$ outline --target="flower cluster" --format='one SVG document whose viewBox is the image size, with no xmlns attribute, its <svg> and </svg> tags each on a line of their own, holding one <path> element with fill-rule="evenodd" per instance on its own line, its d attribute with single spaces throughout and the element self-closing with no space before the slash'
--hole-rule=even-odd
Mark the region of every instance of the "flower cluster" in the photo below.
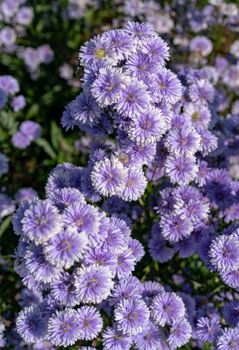
<svg viewBox="0 0 239 350">
<path fill-rule="evenodd" d="M 31 121 L 25 121 L 20 124 L 19 131 L 15 133 L 12 137 L 12 143 L 15 147 L 20 149 L 24 149 L 30 145 L 35 140 L 40 137 L 41 133 L 41 127 L 37 122 Z"/>
<path fill-rule="evenodd" d="M 10 98 L 11 98 L 10 105 L 12 109 L 14 112 L 18 112 L 20 110 L 25 107 L 25 99 L 23 95 L 19 95 L 15 96 L 20 90 L 19 84 L 17 80 L 12 76 L 8 75 L 3 75 L 1 76 L 0 77 L 0 109 L 5 108 L 7 103 Z"/>
</svg>

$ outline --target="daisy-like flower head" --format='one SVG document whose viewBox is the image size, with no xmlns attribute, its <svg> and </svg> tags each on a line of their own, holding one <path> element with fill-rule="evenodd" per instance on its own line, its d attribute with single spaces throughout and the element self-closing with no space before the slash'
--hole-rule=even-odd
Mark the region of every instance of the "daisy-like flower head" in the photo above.
<svg viewBox="0 0 239 350">
<path fill-rule="evenodd" d="M 96 162 L 92 170 L 91 175 L 91 180 L 94 187 L 98 192 L 104 196 L 109 196 L 116 195 L 122 192 L 126 176 L 126 171 L 123 165 L 120 161 L 115 158 L 110 159 L 106 158 L 104 160 Z"/>
<path fill-rule="evenodd" d="M 94 98 L 88 93 L 82 92 L 81 94 L 76 97 L 71 106 L 71 111 L 73 118 L 75 121 L 75 123 L 79 122 L 83 124 L 86 124 L 91 125 L 96 124 L 99 118 L 100 118 L 101 112 L 100 108 Z"/>
<path fill-rule="evenodd" d="M 187 154 L 188 155 L 170 156 L 168 157 L 165 163 L 166 172 L 173 184 L 177 183 L 180 185 L 186 185 L 192 181 L 196 176 L 198 168 L 195 157 Z"/>
<path fill-rule="evenodd" d="M 216 343 L 217 347 L 218 350 L 238 350 L 239 346 L 239 332 L 238 328 L 228 328 L 223 331 L 222 335 L 219 336 Z"/>
<path fill-rule="evenodd" d="M 190 102 L 184 106 L 184 110 L 183 114 L 185 118 L 195 126 L 195 128 L 199 128 L 204 127 L 202 128 L 207 128 L 211 120 L 211 113 L 209 109 L 206 105 L 196 104 L 198 103 L 192 103 Z"/>
<path fill-rule="evenodd" d="M 62 212 L 63 211 L 69 206 L 78 202 L 85 203 L 85 200 L 83 194 L 78 190 L 74 188 L 65 188 L 61 189 L 57 189 L 53 192 L 49 193 L 48 198 L 53 204 L 55 206 Z"/>
<path fill-rule="evenodd" d="M 142 196 L 143 195 L 147 185 L 147 181 L 143 171 L 144 170 L 136 167 L 130 167 L 127 172 L 127 174 L 125 180 L 124 190 L 120 196 L 123 200 L 128 201 L 136 200 Z"/>
<path fill-rule="evenodd" d="M 124 334 L 135 335 L 141 333 L 144 329 L 148 322 L 150 314 L 149 310 L 145 303 L 141 300 L 135 299 L 130 300 L 123 300 L 119 303 L 115 309 L 114 313 L 114 317 L 118 328 Z"/>
<path fill-rule="evenodd" d="M 98 76 L 92 85 L 91 91 L 93 95 L 101 107 L 109 106 L 115 103 L 119 100 L 121 95 L 122 89 L 127 83 L 127 77 L 124 77 L 122 70 L 120 68 L 108 67 L 100 69 Z"/>
<path fill-rule="evenodd" d="M 73 309 L 68 308 L 62 311 L 58 311 L 49 319 L 48 328 L 48 336 L 47 338 L 53 345 L 67 347 L 74 344 L 80 337 L 80 329 L 79 325 L 80 319 L 77 311 Z"/>
<path fill-rule="evenodd" d="M 216 238 L 212 243 L 210 247 L 209 256 L 210 254 L 212 264 L 215 266 L 218 271 L 223 272 L 228 272 L 237 270 L 239 267 L 239 243 L 237 233 L 232 235 L 222 235 Z"/>
<path fill-rule="evenodd" d="M 64 273 L 62 273 L 58 279 L 51 284 L 51 296 L 58 302 L 63 305 L 70 307 L 72 307 L 80 303 L 77 296 L 76 289 L 74 285 L 74 277 L 65 271 Z"/>
<path fill-rule="evenodd" d="M 167 125 L 164 117 L 160 110 L 161 109 L 152 108 L 143 112 L 130 123 L 130 127 L 128 131 L 129 138 L 138 144 L 154 143 L 160 140 L 163 135 L 166 131 Z"/>
<path fill-rule="evenodd" d="M 106 40 L 110 48 L 113 53 L 114 57 L 117 57 L 117 59 L 122 60 L 129 57 L 135 50 L 134 40 L 133 36 L 128 33 L 123 29 L 116 29 L 114 30 L 110 30 L 103 34 L 104 39 Z"/>
<path fill-rule="evenodd" d="M 80 339 L 87 340 L 91 340 L 97 337 L 98 335 L 102 329 L 103 325 L 103 321 L 98 310 L 95 307 L 91 306 L 82 306 L 82 307 L 77 309 L 77 310 L 79 321 Z"/>
<path fill-rule="evenodd" d="M 166 60 L 170 59 L 169 58 L 169 48 L 167 44 L 163 39 L 159 37 L 154 37 L 156 38 L 149 39 L 145 42 L 142 48 L 142 51 L 148 54 L 153 60 L 157 61 L 160 65 L 164 65 Z"/>
<path fill-rule="evenodd" d="M 151 97 L 147 89 L 147 87 L 142 81 L 135 79 L 131 79 L 129 83 L 122 87 L 121 91 L 121 95 L 116 104 L 116 108 L 118 113 L 132 119 L 140 115 L 145 110 L 149 108 L 152 101 Z"/>
<path fill-rule="evenodd" d="M 154 38 L 156 35 L 154 31 L 153 32 L 153 27 L 149 24 L 148 23 L 128 22 L 124 27 L 125 31 L 135 40 L 136 44 L 141 45 L 146 41 L 151 38 Z"/>
<path fill-rule="evenodd" d="M 161 68 L 155 75 L 155 79 L 152 80 L 152 91 L 154 91 L 155 97 L 158 102 L 163 101 L 164 101 L 171 104 L 178 102 L 182 94 L 182 86 L 179 80 L 175 74 L 169 70 L 165 68 Z"/>
<path fill-rule="evenodd" d="M 177 242 L 180 240 L 189 236 L 193 230 L 193 226 L 192 223 L 188 217 L 186 217 L 176 214 L 168 214 L 170 215 L 166 215 L 162 216 L 161 220 L 160 225 L 162 231 L 162 235 L 165 239 L 170 241 L 171 242 Z"/>
<path fill-rule="evenodd" d="M 111 294 L 110 302 L 112 305 L 116 305 L 118 303 L 123 300 L 129 300 L 139 298 L 141 297 L 142 287 L 141 283 L 140 282 L 137 278 L 133 276 L 129 276 L 124 279 L 119 281 L 115 286 Z"/>
<path fill-rule="evenodd" d="M 163 338 L 159 328 L 152 322 L 150 320 L 148 324 L 141 333 L 136 335 L 134 339 L 136 347 L 137 350 L 146 350 L 159 349 L 163 348 Z"/>
<path fill-rule="evenodd" d="M 57 208 L 52 205 L 50 201 L 46 200 L 38 200 L 32 202 L 29 207 L 24 213 L 24 216 L 21 221 L 24 234 L 27 238 L 33 241 L 38 244 L 48 241 L 52 237 L 56 235 L 61 229 L 62 225 L 62 221 Z"/>
<path fill-rule="evenodd" d="M 196 331 L 197 339 L 203 342 L 207 342 L 212 343 L 217 337 L 220 334 L 221 330 L 220 320 L 216 317 L 209 318 L 207 317 L 200 317 L 197 322 Z"/>
<path fill-rule="evenodd" d="M 179 296 L 174 293 L 170 292 L 163 292 L 154 297 L 152 302 L 151 307 L 152 316 L 156 323 L 161 326 L 164 327 L 167 323 L 167 325 L 171 325 L 184 317 L 186 312 L 184 304 L 182 300 Z"/>
<path fill-rule="evenodd" d="M 17 330 L 20 335 L 28 344 L 32 344 L 41 341 L 45 339 L 47 334 L 47 325 L 48 321 L 46 317 L 43 317 L 42 313 L 41 312 L 37 307 L 31 306 L 29 307 L 25 307 L 19 314 L 16 321 L 16 326 Z"/>
<path fill-rule="evenodd" d="M 192 333 L 192 328 L 189 322 L 185 319 L 181 319 L 173 322 L 171 327 L 170 328 L 170 333 L 168 338 L 167 341 L 169 343 L 170 347 L 172 350 L 182 346 L 188 342 L 191 337 Z"/>
<path fill-rule="evenodd" d="M 112 287 L 113 289 L 112 272 L 108 267 L 95 264 L 86 267 L 82 267 L 78 269 L 75 277 L 75 286 L 77 290 L 78 296 L 80 301 L 84 303 L 99 303 L 107 298 L 110 294 Z"/>
<path fill-rule="evenodd" d="M 69 227 L 62 231 L 49 241 L 44 250 L 47 258 L 51 263 L 57 266 L 62 267 L 68 268 L 72 266 L 76 262 L 82 259 L 84 253 L 87 247 L 89 242 L 87 234 L 85 232 L 77 233 L 77 227 Z"/>
<path fill-rule="evenodd" d="M 104 331 L 102 336 L 103 340 L 103 345 L 105 350 L 110 350 L 114 349 L 121 350 L 129 350 L 131 346 L 133 340 L 131 336 L 123 334 L 122 332 L 117 329 L 117 327 L 110 327 L 108 326 L 105 331 Z"/>
</svg>

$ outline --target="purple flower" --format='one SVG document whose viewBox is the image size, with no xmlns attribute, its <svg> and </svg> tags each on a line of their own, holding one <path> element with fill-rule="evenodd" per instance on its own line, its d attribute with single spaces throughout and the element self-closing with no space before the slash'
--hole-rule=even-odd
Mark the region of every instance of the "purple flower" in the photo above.
<svg viewBox="0 0 239 350">
<path fill-rule="evenodd" d="M 234 288 L 238 288 L 239 286 L 239 269 L 228 272 L 224 272 L 220 273 L 220 276 L 224 283 L 228 285 L 230 287 Z"/>
<path fill-rule="evenodd" d="M 76 289 L 74 285 L 74 277 L 68 273 L 66 272 L 65 272 L 60 275 L 58 279 L 52 283 L 51 288 L 51 295 L 55 300 L 63 305 L 70 307 L 72 307 L 80 303 L 79 298 L 78 300 Z"/>
<path fill-rule="evenodd" d="M 188 342 L 191 337 L 192 333 L 192 329 L 190 324 L 189 323 L 186 319 L 181 319 L 183 320 L 178 320 L 173 322 L 171 327 L 170 328 L 170 333 L 168 338 L 167 341 L 172 349 L 175 349 L 182 346 Z"/>
<path fill-rule="evenodd" d="M 1 76 L 0 77 L 0 89 L 4 91 L 7 95 L 13 95 L 19 92 L 20 88 L 17 80 L 13 77 L 9 75 L 3 75 Z"/>
<path fill-rule="evenodd" d="M 88 248 L 88 249 L 84 256 L 84 264 L 87 266 L 94 264 L 98 264 L 101 266 L 106 266 L 115 274 L 117 262 L 117 259 L 114 253 L 110 251 L 105 251 L 100 248 L 95 247 L 97 248 Z"/>
<path fill-rule="evenodd" d="M 54 237 L 48 241 L 47 245 L 45 248 L 45 253 L 48 260 L 53 264 L 57 266 L 66 268 L 67 269 L 71 267 L 74 263 L 82 259 L 84 253 L 87 247 L 89 241 L 87 236 L 85 232 L 78 233 L 76 227 L 69 227 L 59 233 Z"/>
<path fill-rule="evenodd" d="M 24 216 L 21 222 L 22 222 L 24 235 L 29 239 L 32 240 L 38 244 L 48 241 L 52 237 L 56 235 L 61 229 L 62 225 L 62 221 L 59 214 L 57 209 L 47 200 L 37 200 L 32 202 L 29 208 L 25 211 Z"/>
<path fill-rule="evenodd" d="M 80 334 L 80 339 L 89 340 L 96 338 L 101 331 L 103 326 L 103 321 L 98 310 L 95 307 L 91 306 L 81 306 L 83 307 L 77 309 L 78 317 L 79 319 L 78 323 Z"/>
<path fill-rule="evenodd" d="M 17 191 L 15 195 L 15 200 L 19 203 L 21 203 L 25 201 L 32 201 L 32 200 L 37 198 L 37 193 L 33 188 L 29 187 L 25 188 L 22 188 Z"/>
<path fill-rule="evenodd" d="M 13 213 L 15 209 L 15 205 L 12 199 L 5 194 L 1 193 L 0 194 L 0 221 L 1 221 L 3 217 L 7 216 Z"/>
<path fill-rule="evenodd" d="M 65 225 L 74 225 L 76 226 L 79 233 L 85 232 L 88 235 L 89 239 L 91 235 L 93 235 L 98 232 L 100 223 L 100 219 L 98 209 L 95 207 L 91 205 L 83 203 L 76 202 L 76 203 L 71 205 L 65 210 L 63 220 Z"/>
<path fill-rule="evenodd" d="M 37 307 L 29 306 L 31 307 L 25 307 L 19 314 L 16 321 L 16 325 L 17 331 L 20 335 L 27 343 L 31 344 L 40 341 L 44 340 L 47 334 L 47 326 L 48 320 L 45 318 Z"/>
<path fill-rule="evenodd" d="M 116 305 L 118 303 L 123 300 L 130 300 L 134 299 L 141 298 L 141 294 L 142 288 L 140 281 L 135 277 L 133 276 L 129 276 L 124 279 L 120 280 L 115 286 L 111 294 L 110 302 L 112 305 Z"/>
<path fill-rule="evenodd" d="M 162 292 L 154 297 L 151 306 L 152 315 L 154 319 L 157 324 L 164 327 L 167 324 L 172 325 L 174 321 L 175 322 L 183 318 L 186 312 L 184 304 L 181 298 L 174 293 L 170 292 Z"/>
<path fill-rule="evenodd" d="M 80 300 L 85 303 L 99 303 L 108 297 L 110 293 L 113 286 L 112 273 L 108 267 L 94 264 L 84 268 L 84 266 L 77 270 L 75 277 L 75 287 L 76 287 L 79 299 Z"/>
<path fill-rule="evenodd" d="M 114 312 L 114 316 L 118 329 L 124 334 L 135 335 L 142 332 L 145 327 L 148 323 L 149 318 L 150 314 L 149 310 L 145 303 L 141 300 L 135 299 L 130 300 L 122 300 L 116 307 Z"/>
<path fill-rule="evenodd" d="M 134 45 L 134 41 L 131 35 L 127 34 L 125 30 L 119 29 L 113 29 L 115 30 L 110 30 L 103 34 L 104 38 L 107 42 L 109 46 L 111 51 L 113 51 L 113 56 L 119 58 L 117 59 L 122 60 L 129 57 L 134 51 L 135 50 Z"/>
<path fill-rule="evenodd" d="M 158 61 L 148 54 L 141 51 L 136 51 L 135 53 L 128 58 L 126 65 L 126 72 L 131 75 L 135 77 L 144 81 L 148 76 L 149 75 L 153 73 L 158 69 L 160 65 Z"/>
<path fill-rule="evenodd" d="M 169 214 L 171 215 L 166 215 L 162 216 L 161 220 L 160 225 L 162 231 L 162 235 L 165 239 L 170 241 L 171 242 L 177 242 L 180 240 L 189 236 L 193 230 L 193 226 L 192 223 L 188 217 L 184 217 L 180 215 L 176 214 Z"/>
<path fill-rule="evenodd" d="M 166 139 L 165 145 L 166 145 L 170 153 L 172 153 L 177 156 L 179 156 L 183 154 L 188 155 L 193 155 L 199 150 L 200 144 L 201 139 L 200 136 L 194 128 L 189 125 L 185 125 L 178 129 L 172 129 L 169 133 Z"/>
<path fill-rule="evenodd" d="M 136 167 L 132 167 L 128 169 L 125 181 L 124 189 L 120 195 L 121 198 L 126 201 L 131 201 L 136 200 L 141 197 L 144 193 L 147 185 L 147 181 L 143 171 L 142 169 Z"/>
<path fill-rule="evenodd" d="M 184 105 L 184 112 L 183 114 L 185 118 L 195 126 L 195 128 L 207 128 L 210 122 L 211 118 L 211 113 L 209 109 L 206 105 L 203 105 L 194 103 L 189 103 Z"/>
<path fill-rule="evenodd" d="M 78 190 L 74 188 L 64 188 L 62 189 L 55 189 L 54 191 L 50 192 L 48 198 L 53 204 L 55 206 L 61 211 L 63 211 L 67 208 L 73 204 L 80 203 L 78 202 L 85 203 L 85 200 L 83 194 Z"/>
<path fill-rule="evenodd" d="M 154 37 L 155 35 L 156 37 L 155 31 L 154 33 L 153 28 L 150 24 L 146 23 L 130 22 L 129 22 L 124 26 L 125 30 L 138 44 L 143 43 L 149 39 Z"/>
<path fill-rule="evenodd" d="M 19 131 L 13 135 L 11 140 L 14 147 L 21 149 L 25 149 L 26 148 L 30 145 L 31 141 L 21 132 Z"/>
<path fill-rule="evenodd" d="M 236 270 L 239 268 L 239 249 L 238 234 L 227 236 L 229 235 L 222 235 L 216 238 L 212 243 L 210 247 L 209 256 L 210 254 L 212 264 L 216 267 L 218 271 L 223 272 L 228 272 Z"/>
<path fill-rule="evenodd" d="M 238 325 L 239 321 L 239 302 L 238 300 L 234 300 L 230 302 L 225 304 L 223 308 L 223 315 L 225 319 L 225 320 L 230 326 L 235 327 Z"/>
<path fill-rule="evenodd" d="M 155 76 L 155 80 L 152 80 L 152 88 L 151 86 L 152 91 L 155 96 L 155 98 L 156 102 L 165 101 L 172 104 L 176 103 L 180 98 L 182 93 L 182 87 L 180 82 L 175 74 L 169 70 L 165 68 L 161 68 L 156 74 Z"/>
<path fill-rule="evenodd" d="M 121 90 L 121 94 L 116 104 L 116 108 L 118 113 L 130 118 L 140 116 L 140 114 L 150 106 L 151 98 L 146 86 L 143 82 L 135 79 L 131 79 L 127 85 L 123 86 Z"/>
<path fill-rule="evenodd" d="M 73 117 L 76 122 L 79 122 L 83 124 L 87 124 L 92 125 L 96 123 L 100 117 L 101 113 L 100 108 L 93 97 L 88 93 L 89 94 L 87 94 L 83 92 L 81 94 L 76 97 L 71 106 L 71 112 Z"/>
<path fill-rule="evenodd" d="M 11 103 L 12 107 L 14 112 L 17 112 L 24 108 L 26 104 L 25 97 L 23 95 L 19 95 L 19 96 L 14 97 Z"/>
<path fill-rule="evenodd" d="M 4 45 L 5 46 L 10 46 L 15 44 L 17 38 L 16 33 L 13 28 L 9 27 L 6 26 L 0 30 L 0 44 Z"/>
<path fill-rule="evenodd" d="M 169 176 L 172 183 L 177 183 L 180 185 L 185 185 L 191 182 L 195 178 L 197 171 L 197 166 L 195 157 L 191 155 L 180 155 L 178 156 L 169 156 L 166 161 L 165 163 L 166 171 L 167 175 Z"/>
<path fill-rule="evenodd" d="M 136 347 L 136 349 L 145 350 L 161 349 L 162 348 L 162 342 L 163 338 L 161 333 L 159 329 L 151 320 L 141 333 L 136 335 L 134 339 Z"/>
<path fill-rule="evenodd" d="M 223 331 L 222 335 L 219 336 L 216 343 L 217 347 L 218 350 L 237 350 L 239 346 L 239 332 L 238 328 L 228 328 Z"/>
<path fill-rule="evenodd" d="M 151 237 L 149 240 L 148 244 L 149 252 L 153 260 L 157 261 L 161 263 L 164 263 L 170 260 L 171 260 L 175 253 L 175 249 L 167 245 L 167 241 L 163 238 L 160 227 L 159 228 L 159 223 L 157 223 L 152 227 Z"/>
<path fill-rule="evenodd" d="M 163 115 L 160 110 L 161 109 L 151 108 L 143 112 L 133 120 L 128 131 L 129 136 L 132 140 L 138 144 L 144 144 L 151 143 L 159 141 L 167 129 L 166 122 Z"/>
<path fill-rule="evenodd" d="M 143 245 L 137 240 L 135 239 L 130 238 L 128 242 L 128 246 L 131 250 L 136 261 L 137 262 L 139 262 L 141 260 L 145 253 Z"/>
<path fill-rule="evenodd" d="M 124 249 L 122 246 L 120 254 L 119 252 L 117 256 L 117 265 L 116 270 L 117 276 L 120 280 L 120 278 L 124 278 L 130 275 L 134 269 L 136 264 L 136 261 L 134 256 L 131 250 L 127 248 Z"/>
<path fill-rule="evenodd" d="M 123 165 L 120 161 L 115 158 L 110 159 L 106 158 L 100 161 L 96 162 L 92 170 L 91 175 L 92 184 L 97 191 L 104 196 L 116 195 L 122 192 L 126 175 L 126 171 Z"/>
<path fill-rule="evenodd" d="M 67 347 L 74 344 L 80 337 L 80 330 L 79 323 L 80 321 L 78 313 L 76 310 L 69 308 L 61 311 L 57 311 L 49 320 L 48 327 L 48 335 L 47 339 L 52 343 L 57 346 L 62 346 Z"/>
<path fill-rule="evenodd" d="M 101 107 L 104 107 L 116 103 L 119 99 L 121 95 L 122 88 L 128 83 L 123 74 L 121 69 L 117 68 L 106 67 L 101 69 L 100 70 L 97 78 L 92 85 L 91 91 L 93 95 Z"/>
<path fill-rule="evenodd" d="M 169 58 L 169 48 L 166 42 L 159 37 L 155 37 L 155 38 L 148 39 L 144 44 L 142 50 L 150 56 L 153 60 L 157 60 L 158 62 L 158 64 L 163 65 L 165 64 L 165 60 L 168 60 Z"/>
<path fill-rule="evenodd" d="M 25 121 L 21 123 L 20 127 L 20 131 L 28 140 L 32 142 L 33 141 L 40 137 L 41 133 L 41 126 L 37 123 L 33 121 Z"/>
<path fill-rule="evenodd" d="M 103 345 L 105 350 L 111 350 L 115 349 L 120 350 L 129 350 L 131 346 L 132 342 L 132 338 L 128 335 L 129 334 L 125 335 L 115 327 L 110 327 L 108 326 L 105 331 L 104 331 L 102 336 L 103 340 Z"/>
<path fill-rule="evenodd" d="M 209 318 L 207 317 L 200 317 L 197 322 L 196 331 L 197 339 L 203 342 L 207 342 L 212 343 L 217 337 L 220 333 L 221 331 L 220 320 L 216 317 Z"/>
<path fill-rule="evenodd" d="M 27 26 L 28 25 L 32 22 L 34 14 L 33 11 L 34 10 L 30 7 L 22 6 L 17 13 L 15 17 L 15 20 L 18 24 Z"/>
<path fill-rule="evenodd" d="M 54 53 L 53 51 L 48 44 L 46 44 L 37 48 L 37 50 L 39 57 L 40 63 L 48 64 L 52 61 L 54 57 Z"/>
</svg>

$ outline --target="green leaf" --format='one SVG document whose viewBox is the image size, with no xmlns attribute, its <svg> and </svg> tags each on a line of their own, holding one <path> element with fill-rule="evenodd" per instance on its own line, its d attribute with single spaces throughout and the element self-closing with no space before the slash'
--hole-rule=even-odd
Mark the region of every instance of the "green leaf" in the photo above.
<svg viewBox="0 0 239 350">
<path fill-rule="evenodd" d="M 7 216 L 9 217 L 6 217 L 3 221 L 0 226 L 0 238 L 8 228 L 10 226 L 11 222 L 11 216 Z"/>
<path fill-rule="evenodd" d="M 57 158 L 57 155 L 53 149 L 49 142 L 42 138 L 38 138 L 35 142 L 38 146 L 42 148 L 46 153 L 47 154 L 53 159 Z"/>
</svg>

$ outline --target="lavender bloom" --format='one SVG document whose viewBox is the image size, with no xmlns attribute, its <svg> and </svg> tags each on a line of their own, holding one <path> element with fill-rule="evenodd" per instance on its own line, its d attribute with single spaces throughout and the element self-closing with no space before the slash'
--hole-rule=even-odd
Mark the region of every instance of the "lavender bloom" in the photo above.
<svg viewBox="0 0 239 350">
<path fill-rule="evenodd" d="M 24 235 L 38 244 L 42 243 L 48 240 L 52 237 L 56 235 L 61 229 L 62 225 L 62 221 L 56 208 L 47 200 L 38 200 L 32 202 L 29 208 L 25 211 L 24 216 L 21 222 L 22 222 Z"/>
<path fill-rule="evenodd" d="M 197 339 L 198 339 L 203 342 L 208 342 L 212 343 L 217 337 L 220 333 L 221 332 L 221 328 L 220 323 L 218 318 L 214 317 L 215 318 L 202 317 L 200 318 L 199 318 L 197 322 L 196 331 Z"/>
<path fill-rule="evenodd" d="M 54 53 L 53 51 L 48 44 L 44 44 L 46 45 L 39 46 L 37 50 L 39 57 L 40 64 L 41 63 L 48 64 L 52 61 L 54 57 Z"/>
<path fill-rule="evenodd" d="M 0 30 L 0 45 L 3 45 L 7 47 L 12 45 L 15 44 L 17 36 L 16 37 L 16 33 L 13 28 L 9 27 L 5 27 Z"/>
<path fill-rule="evenodd" d="M 101 331 L 103 326 L 103 321 L 101 317 L 99 312 L 95 307 L 91 306 L 82 306 L 81 308 L 77 309 L 78 317 L 78 324 L 80 332 L 80 339 L 89 340 L 96 338 Z"/>
<path fill-rule="evenodd" d="M 26 104 L 25 97 L 23 95 L 19 95 L 19 96 L 14 97 L 11 103 L 12 107 L 14 112 L 17 112 L 24 108 Z"/>
<path fill-rule="evenodd" d="M 79 299 L 83 302 L 88 303 L 99 303 L 108 297 L 110 293 L 113 286 L 112 273 L 108 267 L 95 264 L 87 267 L 82 267 L 78 269 L 75 278 L 75 285 Z"/>
<path fill-rule="evenodd" d="M 196 158 L 191 155 L 181 155 L 177 156 L 174 156 L 176 157 L 170 156 L 168 157 L 165 164 L 166 170 L 167 175 L 169 176 L 172 183 L 177 183 L 180 185 L 185 185 L 192 181 L 195 177 L 197 172 Z"/>
<path fill-rule="evenodd" d="M 19 203 L 21 203 L 25 201 L 32 201 L 32 200 L 37 198 L 37 193 L 33 188 L 29 187 L 25 188 L 22 188 L 17 191 L 15 195 L 15 200 Z"/>
<path fill-rule="evenodd" d="M 66 309 L 63 311 L 56 311 L 55 315 L 49 319 L 48 328 L 48 334 L 47 339 L 52 343 L 57 346 L 62 346 L 66 347 L 74 344 L 80 337 L 80 328 L 79 326 L 80 318 L 77 311 L 72 309 Z"/>
<path fill-rule="evenodd" d="M 180 82 L 174 73 L 173 73 L 169 70 L 165 68 L 163 68 L 156 74 L 156 78 L 155 81 L 153 80 L 152 84 L 155 96 L 155 97 L 159 103 L 162 100 L 168 102 L 172 104 L 176 103 L 180 98 L 182 93 L 182 87 Z"/>
<path fill-rule="evenodd" d="M 104 160 L 96 162 L 91 173 L 91 177 L 92 183 L 95 189 L 101 194 L 105 196 L 114 195 L 120 194 L 124 187 L 123 187 L 126 176 L 126 171 L 123 166 L 122 163 L 115 158 L 110 159 L 106 158 Z"/>
<path fill-rule="evenodd" d="M 218 337 L 216 345 L 218 350 L 237 350 L 239 345 L 239 332 L 238 328 L 228 328 L 223 331 L 222 335 L 221 335 Z"/>
<path fill-rule="evenodd" d="M 130 300 L 140 298 L 141 296 L 142 287 L 140 282 L 137 278 L 133 276 L 129 276 L 122 280 L 117 283 L 114 288 L 111 294 L 110 302 L 112 305 L 116 305 L 118 303 L 123 300 Z"/>
<path fill-rule="evenodd" d="M 21 149 L 25 149 L 26 148 L 30 145 L 31 141 L 25 135 L 19 131 L 15 134 L 14 134 L 11 140 L 14 147 Z"/>
<path fill-rule="evenodd" d="M 20 127 L 20 131 L 28 140 L 32 142 L 33 141 L 40 137 L 41 133 L 41 126 L 37 123 L 33 121 L 25 121 L 21 123 Z"/>
<path fill-rule="evenodd" d="M 103 34 L 104 37 L 107 41 L 111 50 L 113 51 L 113 56 L 119 58 L 117 59 L 122 60 L 129 57 L 135 50 L 134 45 L 134 40 L 131 35 L 127 34 L 124 30 L 120 29 L 115 29 L 117 30 L 110 30 Z"/>
<path fill-rule="evenodd" d="M 142 332 L 144 328 L 147 324 L 149 319 L 150 312 L 145 303 L 141 300 L 135 299 L 130 300 L 123 300 L 119 303 L 115 309 L 114 314 L 115 320 L 117 324 L 118 329 L 123 332 L 123 334 L 135 335 Z"/>
<path fill-rule="evenodd" d="M 13 95 L 19 92 L 20 88 L 19 87 L 18 81 L 13 77 L 9 75 L 2 75 L 4 76 L 0 76 L 0 89 L 1 89 L 8 95 Z"/>
<path fill-rule="evenodd" d="M 234 300 L 230 302 L 225 304 L 223 308 L 223 313 L 225 320 L 230 326 L 235 327 L 238 325 L 239 321 L 239 302 L 238 300 Z"/>
<path fill-rule="evenodd" d="M 171 327 L 170 328 L 170 333 L 168 338 L 167 341 L 172 349 L 175 349 L 182 346 L 188 342 L 191 337 L 192 333 L 192 329 L 191 326 L 187 320 L 183 319 L 178 321 L 178 320 L 173 322 Z"/>
<path fill-rule="evenodd" d="M 17 23 L 21 25 L 27 26 L 28 25 L 32 22 L 34 14 L 33 11 L 34 10 L 30 7 L 26 7 L 24 6 L 20 8 L 15 17 L 16 24 Z"/>
<path fill-rule="evenodd" d="M 209 255 L 210 255 L 212 264 L 221 272 L 228 272 L 236 270 L 239 268 L 239 248 L 238 235 L 236 234 L 234 235 L 222 235 L 216 238 L 212 243 L 210 248 Z"/>
<path fill-rule="evenodd" d="M 147 326 L 144 329 L 142 333 L 136 335 L 134 339 L 136 347 L 137 350 L 144 350 L 161 349 L 162 347 L 162 335 L 159 330 L 157 326 L 153 323 L 149 322 Z"/>
<path fill-rule="evenodd" d="M 122 191 L 121 198 L 126 201 L 131 201 L 136 200 L 141 197 L 144 193 L 147 185 L 147 181 L 145 176 L 143 172 L 140 168 L 132 167 L 128 170 L 125 180 L 124 190 Z"/>
<path fill-rule="evenodd" d="M 57 281 L 52 283 L 51 292 L 52 297 L 58 302 L 66 306 L 71 307 L 72 307 L 80 303 L 79 298 L 78 300 L 76 289 L 74 285 L 74 277 L 67 273 L 68 272 L 63 272 L 59 277 Z"/>
<path fill-rule="evenodd" d="M 83 124 L 87 124 L 92 125 L 96 123 L 100 117 L 101 113 L 100 107 L 98 105 L 93 97 L 89 94 L 82 92 L 73 102 L 72 106 L 71 107 L 71 112 L 73 117 L 77 124 L 77 122 L 79 122 Z"/>
<path fill-rule="evenodd" d="M 171 242 L 177 242 L 180 240 L 189 236 L 193 230 L 193 226 L 192 223 L 188 217 L 184 217 L 180 215 L 176 214 L 172 214 L 170 215 L 166 215 L 162 216 L 161 220 L 160 225 L 162 231 L 162 235 L 163 237 Z"/>
<path fill-rule="evenodd" d="M 6 195 L 7 194 L 0 193 L 0 221 L 1 221 L 3 217 L 7 216 L 13 213 L 15 209 L 15 205 L 11 198 Z"/>
<path fill-rule="evenodd" d="M 85 232 L 78 233 L 76 227 L 70 227 L 59 233 L 54 237 L 48 241 L 47 245 L 45 248 L 45 253 L 48 260 L 53 264 L 60 267 L 65 267 L 66 269 L 72 266 L 76 262 L 82 258 L 88 244 L 88 238 Z"/>
<path fill-rule="evenodd" d="M 177 130 L 171 130 L 168 135 L 166 139 L 165 145 L 166 145 L 170 153 L 176 154 L 175 155 L 175 156 L 179 156 L 182 154 L 189 155 L 193 155 L 199 150 L 200 144 L 201 139 L 200 136 L 194 128 L 189 126 L 190 125 L 186 125 Z"/>
<path fill-rule="evenodd" d="M 163 327 L 167 324 L 171 325 L 172 324 L 180 319 L 184 317 L 186 311 L 185 308 L 184 304 L 181 298 L 174 293 L 164 292 L 162 292 L 153 298 L 153 300 L 151 306 L 152 315 L 156 323 Z"/>
<path fill-rule="evenodd" d="M 9 168 L 8 164 L 9 160 L 3 153 L 0 153 L 0 177 L 8 172 Z"/>
<path fill-rule="evenodd" d="M 204 57 L 208 56 L 211 52 L 213 48 L 213 46 L 211 40 L 204 36 L 197 36 L 192 39 L 190 43 L 190 49 L 191 51 L 200 55 Z"/>
<path fill-rule="evenodd" d="M 108 326 L 105 331 L 104 331 L 102 336 L 103 338 L 103 345 L 105 350 L 110 350 L 114 349 L 121 350 L 129 350 L 131 346 L 132 342 L 132 338 L 128 335 L 129 334 L 125 335 L 115 327 L 110 327 Z"/>
<path fill-rule="evenodd" d="M 41 341 L 45 339 L 47 334 L 47 325 L 48 321 L 42 314 L 38 308 L 31 306 L 23 309 L 19 314 L 17 318 L 16 323 L 17 330 L 23 339 L 28 343 L 35 343 L 39 341 Z"/>
</svg>

